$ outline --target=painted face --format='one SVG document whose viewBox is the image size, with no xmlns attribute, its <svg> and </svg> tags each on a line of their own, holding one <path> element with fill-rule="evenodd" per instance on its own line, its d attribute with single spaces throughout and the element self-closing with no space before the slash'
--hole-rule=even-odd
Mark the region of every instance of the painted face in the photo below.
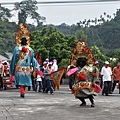
<svg viewBox="0 0 120 120">
<path fill-rule="evenodd" d="M 85 66 L 87 63 L 86 62 L 86 58 L 78 58 L 77 62 L 77 66 L 80 66 L 81 68 Z"/>
<path fill-rule="evenodd" d="M 21 45 L 27 45 L 27 39 L 26 38 L 22 38 L 21 41 Z"/>
</svg>

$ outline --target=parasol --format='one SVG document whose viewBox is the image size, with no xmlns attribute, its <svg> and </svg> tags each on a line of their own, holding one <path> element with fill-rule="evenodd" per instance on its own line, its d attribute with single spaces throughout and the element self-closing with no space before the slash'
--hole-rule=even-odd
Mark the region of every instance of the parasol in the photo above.
<svg viewBox="0 0 120 120">
<path fill-rule="evenodd" d="M 74 68 L 70 69 L 67 73 L 67 76 L 69 76 L 76 73 L 79 69 L 78 68 L 77 66 L 76 68 Z"/>
</svg>

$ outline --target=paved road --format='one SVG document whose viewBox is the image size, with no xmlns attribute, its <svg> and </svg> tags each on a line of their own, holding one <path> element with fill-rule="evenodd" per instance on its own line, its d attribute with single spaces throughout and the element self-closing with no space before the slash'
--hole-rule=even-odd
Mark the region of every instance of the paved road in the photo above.
<svg viewBox="0 0 120 120">
<path fill-rule="evenodd" d="M 93 108 L 90 107 L 90 103 L 88 99 L 86 100 L 87 104 L 86 106 L 82 107 L 79 106 L 80 102 L 79 100 L 74 98 L 73 93 L 72 95 L 68 89 L 68 85 L 62 85 L 61 84 L 59 92 L 57 89 L 54 93 L 54 95 L 47 94 L 43 93 L 38 93 L 31 91 L 27 91 L 26 96 L 24 99 L 19 97 L 19 89 L 11 89 L 4 91 L 0 91 L 0 120 L 119 120 L 120 118 L 120 95 L 118 94 L 118 90 L 115 90 L 115 93 L 109 96 L 102 96 L 100 93 L 99 95 L 95 97 L 95 107 Z"/>
</svg>

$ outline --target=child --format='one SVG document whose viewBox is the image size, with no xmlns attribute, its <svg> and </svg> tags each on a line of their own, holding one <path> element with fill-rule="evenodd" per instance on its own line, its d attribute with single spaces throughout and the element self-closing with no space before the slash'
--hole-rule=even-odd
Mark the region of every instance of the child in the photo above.
<svg viewBox="0 0 120 120">
<path fill-rule="evenodd" d="M 46 75 L 46 79 L 47 85 L 46 92 L 47 94 L 49 90 L 50 92 L 50 94 L 53 95 L 53 89 L 52 84 L 53 86 L 52 80 L 50 76 L 51 73 L 53 72 L 52 67 L 52 63 L 50 63 L 49 62 L 48 67 L 46 71 L 46 73 L 43 73 Z"/>
<path fill-rule="evenodd" d="M 36 68 L 37 72 L 37 76 L 36 81 L 35 91 L 37 92 L 38 87 L 39 85 L 39 89 L 38 92 L 42 92 L 42 84 L 43 72 L 38 68 Z"/>
</svg>

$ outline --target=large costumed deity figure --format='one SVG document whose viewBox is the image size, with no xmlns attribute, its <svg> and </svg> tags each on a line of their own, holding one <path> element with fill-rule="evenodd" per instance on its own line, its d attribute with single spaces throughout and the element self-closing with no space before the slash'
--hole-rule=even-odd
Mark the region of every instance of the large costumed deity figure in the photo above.
<svg viewBox="0 0 120 120">
<path fill-rule="evenodd" d="M 13 55 L 10 65 L 10 74 L 15 76 L 15 84 L 20 86 L 20 97 L 24 98 L 25 96 L 25 88 L 28 86 L 32 86 L 32 84 L 31 75 L 33 71 L 36 71 L 36 66 L 37 68 L 39 64 L 38 63 L 34 57 L 34 52 L 32 48 L 30 46 L 29 48 L 30 42 L 30 33 L 26 26 L 25 25 L 21 23 L 19 26 L 19 29 L 17 33 L 16 31 L 15 41 L 16 39 L 16 47 L 14 49 Z"/>
<path fill-rule="evenodd" d="M 72 92 L 75 96 L 75 98 L 79 99 L 82 103 L 79 105 L 82 106 L 86 105 L 86 103 L 85 99 L 87 98 L 89 99 L 91 103 L 91 107 L 94 107 L 94 98 L 93 96 L 97 95 L 97 93 L 101 91 L 101 89 L 95 82 L 95 81 L 99 74 L 99 70 L 95 67 L 93 66 L 95 62 L 94 56 L 91 51 L 87 46 L 86 43 L 80 40 L 76 43 L 75 47 L 74 47 L 71 55 L 70 64 L 76 66 L 76 68 L 74 68 L 67 73 L 69 76 L 74 74 L 76 76 L 74 82 L 75 80 L 75 82 L 72 88 Z"/>
</svg>

